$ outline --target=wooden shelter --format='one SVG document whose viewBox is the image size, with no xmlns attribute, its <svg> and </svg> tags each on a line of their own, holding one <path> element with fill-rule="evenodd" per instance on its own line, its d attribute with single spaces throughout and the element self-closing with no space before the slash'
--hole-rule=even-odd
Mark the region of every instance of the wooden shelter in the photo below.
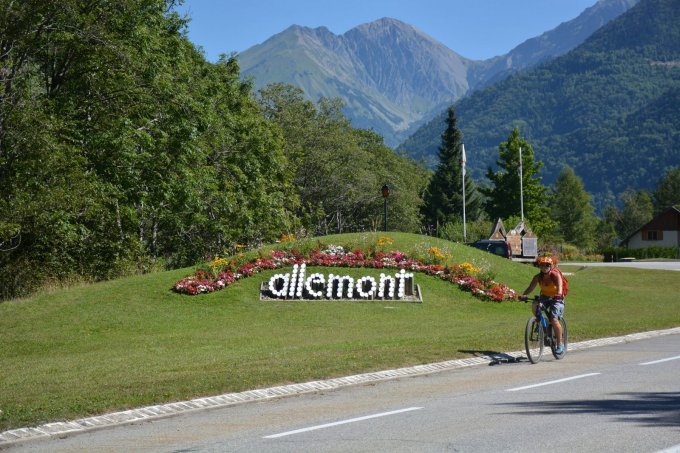
<svg viewBox="0 0 680 453">
<path fill-rule="evenodd" d="M 507 236 L 505 228 L 501 219 L 502 218 L 498 218 L 492 230 L 491 234 L 489 238 L 491 240 L 506 240 L 506 236 Z"/>
<path fill-rule="evenodd" d="M 497 218 L 488 240 L 503 240 L 509 245 L 511 257 L 522 258 L 534 258 L 538 256 L 538 239 L 536 235 L 524 222 L 520 222 L 515 228 L 507 232 L 501 219 Z"/>
<path fill-rule="evenodd" d="M 516 227 L 508 232 L 506 239 L 510 247 L 512 255 L 527 258 L 535 258 L 538 254 L 537 236 L 528 228 L 524 222 L 520 222 Z"/>
</svg>

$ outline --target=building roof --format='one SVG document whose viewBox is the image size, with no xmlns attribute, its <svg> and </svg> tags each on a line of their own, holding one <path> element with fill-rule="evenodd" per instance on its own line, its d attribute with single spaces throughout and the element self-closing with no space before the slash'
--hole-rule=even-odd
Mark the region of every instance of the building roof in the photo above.
<svg viewBox="0 0 680 453">
<path fill-rule="evenodd" d="M 665 216 L 670 213 L 671 214 L 677 214 L 680 218 L 680 209 L 676 208 L 675 206 L 671 206 L 660 213 L 648 222 L 646 223 L 636 230 L 623 240 L 621 242 L 622 245 L 628 246 L 628 241 L 643 230 L 648 228 L 648 227 L 656 222 L 661 218 Z"/>
</svg>

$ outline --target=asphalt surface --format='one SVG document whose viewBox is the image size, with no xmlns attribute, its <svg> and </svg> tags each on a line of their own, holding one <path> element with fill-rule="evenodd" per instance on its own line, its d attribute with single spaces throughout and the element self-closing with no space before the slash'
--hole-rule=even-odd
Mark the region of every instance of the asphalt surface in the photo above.
<svg viewBox="0 0 680 453">
<path fill-rule="evenodd" d="M 391 453 L 413 451 L 524 451 L 539 449 L 558 451 L 657 451 L 680 448 L 680 395 L 677 378 L 680 368 L 680 327 L 676 328 L 571 344 L 565 360 L 557 361 L 548 353 L 545 360 L 535 365 L 509 359 L 523 356 L 523 351 L 473 358 L 254 391 L 137 409 L 90 418 L 0 433 L 0 448 L 18 452 L 133 451 L 145 452 L 224 451 L 260 452 L 303 451 L 387 451 Z"/>
<path fill-rule="evenodd" d="M 514 363 L 525 355 L 523 350 L 488 356 L 457 360 L 320 381 L 255 390 L 148 407 L 70 421 L 50 423 L 36 427 L 29 427 L 0 432 L 0 450 L 10 449 L 20 451 L 88 451 L 91 446 L 84 446 L 76 440 L 71 447 L 60 449 L 53 441 L 75 438 L 80 440 L 84 434 L 110 430 L 113 437 L 119 432 L 140 424 L 144 425 L 171 417 L 179 419 L 194 414 L 233 407 L 245 403 L 258 403 L 290 396 L 306 396 L 343 388 L 396 380 L 407 377 L 428 376 L 441 372 L 497 363 Z M 680 328 L 570 344 L 570 353 L 595 347 L 613 345 L 669 335 L 680 336 Z M 680 260 L 670 261 L 642 261 L 607 263 L 579 262 L 562 263 L 569 266 L 616 267 L 680 271 Z M 674 423 L 678 442 L 674 444 L 666 442 L 672 452 L 680 452 L 680 436 L 676 432 L 680 426 L 680 415 L 676 411 Z M 146 445 L 141 451 L 187 451 L 173 449 L 169 450 Z M 672 403 L 678 405 L 680 395 L 675 387 L 675 392 L 665 392 L 672 397 Z M 405 408 L 394 413 L 405 414 L 416 413 L 422 409 Z M 508 450 L 506 444 L 495 445 L 489 443 L 488 448 Z M 195 451 L 217 451 L 203 445 Z M 103 448 L 98 451 L 121 451 L 118 447 Z M 648 449 L 636 450 L 625 449 L 619 451 L 653 451 Z M 596 448 L 594 451 L 609 451 Z M 398 449 L 390 449 L 394 451 L 406 451 Z M 437 448 L 431 451 L 444 451 Z M 318 446 L 309 445 L 316 450 Z"/>
</svg>

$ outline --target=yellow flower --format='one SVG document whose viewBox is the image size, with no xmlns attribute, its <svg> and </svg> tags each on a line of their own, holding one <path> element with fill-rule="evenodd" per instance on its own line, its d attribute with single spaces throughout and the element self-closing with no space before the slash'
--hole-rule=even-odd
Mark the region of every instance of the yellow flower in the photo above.
<svg viewBox="0 0 680 453">
<path fill-rule="evenodd" d="M 472 275 L 476 274 L 480 272 L 480 269 L 475 267 L 475 266 L 470 263 L 466 262 L 463 263 L 459 266 L 466 271 L 465 272 L 471 275 Z"/>
<path fill-rule="evenodd" d="M 229 265 L 229 261 L 225 259 L 218 256 L 214 258 L 214 260 L 209 263 L 209 267 L 214 271 L 212 272 L 218 272 L 223 270 Z"/>
<path fill-rule="evenodd" d="M 383 236 L 378 239 L 377 244 L 379 246 L 389 245 L 393 244 L 394 241 L 389 237 L 385 236 Z"/>
<path fill-rule="evenodd" d="M 437 247 L 431 247 L 428 251 L 428 252 L 434 259 L 441 260 L 445 258 L 445 254 L 440 251 Z"/>
<path fill-rule="evenodd" d="M 280 242 L 292 242 L 296 240 L 296 238 L 294 234 L 282 234 L 280 238 Z"/>
</svg>

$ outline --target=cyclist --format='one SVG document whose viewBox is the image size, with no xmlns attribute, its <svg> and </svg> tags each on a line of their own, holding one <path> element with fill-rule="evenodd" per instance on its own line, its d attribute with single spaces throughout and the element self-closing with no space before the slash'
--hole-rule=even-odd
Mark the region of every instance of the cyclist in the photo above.
<svg viewBox="0 0 680 453">
<path fill-rule="evenodd" d="M 550 256 L 539 256 L 535 261 L 541 271 L 534 276 L 527 288 L 519 298 L 521 300 L 527 300 L 527 295 L 531 293 L 538 284 L 540 287 L 540 294 L 539 301 L 543 303 L 548 309 L 548 317 L 554 330 L 557 343 L 555 353 L 560 354 L 564 351 L 562 335 L 562 329 L 559 319 L 564 314 L 564 301 L 562 280 L 558 272 L 552 271 L 557 261 Z M 536 312 L 537 300 L 532 305 L 532 313 Z"/>
</svg>

